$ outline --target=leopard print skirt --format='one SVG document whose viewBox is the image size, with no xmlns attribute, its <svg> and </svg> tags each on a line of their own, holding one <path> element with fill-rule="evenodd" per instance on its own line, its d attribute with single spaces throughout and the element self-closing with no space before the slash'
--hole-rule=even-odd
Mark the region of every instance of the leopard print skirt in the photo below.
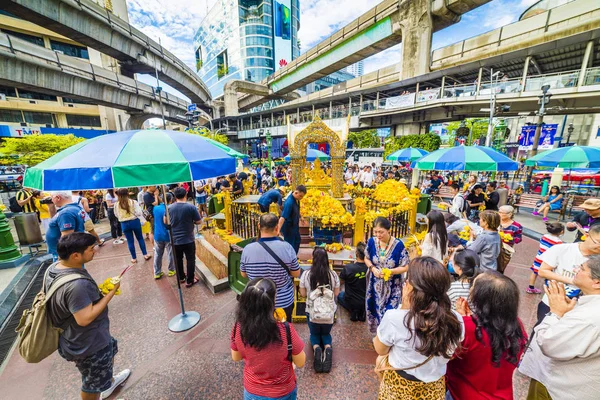
<svg viewBox="0 0 600 400">
<path fill-rule="evenodd" d="M 386 370 L 382 371 L 383 377 L 380 384 L 378 400 L 444 400 L 446 394 L 445 377 L 443 376 L 436 381 L 427 383 L 408 380 L 402 377 L 395 370 Z"/>
</svg>

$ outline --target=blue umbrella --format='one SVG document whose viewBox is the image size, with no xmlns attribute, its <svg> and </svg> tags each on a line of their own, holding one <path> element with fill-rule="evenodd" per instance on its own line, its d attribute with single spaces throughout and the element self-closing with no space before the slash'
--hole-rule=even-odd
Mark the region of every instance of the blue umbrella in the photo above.
<svg viewBox="0 0 600 400">
<path fill-rule="evenodd" d="M 24 179 L 24 186 L 44 191 L 103 189 L 178 183 L 220 176 L 235 172 L 236 168 L 236 160 L 225 151 L 198 135 L 181 132 L 158 130 L 138 130 L 121 132 L 100 136 L 77 144 L 55 155 L 43 162 L 27 170 Z"/>
<path fill-rule="evenodd" d="M 326 161 L 330 159 L 330 156 L 323 152 L 315 149 L 308 149 L 307 151 L 307 155 L 306 160 L 309 161 L 314 161 L 318 158 L 321 161 Z M 291 159 L 289 155 L 284 158 L 288 163 Z"/>
<path fill-rule="evenodd" d="M 519 164 L 512 160 L 505 155 L 489 147 L 479 146 L 459 146 L 449 148 L 439 149 L 423 157 L 417 161 L 413 162 L 412 167 L 422 170 L 473 171 L 511 171 L 518 170 Z"/>
<path fill-rule="evenodd" d="M 422 149 L 409 147 L 410 148 L 401 149 L 391 154 L 386 159 L 390 161 L 405 162 L 410 162 L 415 161 L 430 153 Z"/>
</svg>

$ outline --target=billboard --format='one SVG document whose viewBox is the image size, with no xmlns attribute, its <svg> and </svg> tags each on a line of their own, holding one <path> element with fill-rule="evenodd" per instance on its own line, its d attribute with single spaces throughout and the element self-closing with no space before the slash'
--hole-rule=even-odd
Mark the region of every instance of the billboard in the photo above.
<svg viewBox="0 0 600 400">
<path fill-rule="evenodd" d="M 274 16 L 273 20 L 274 26 L 274 44 L 275 66 L 275 70 L 285 67 L 292 59 L 292 28 L 291 5 L 291 0 L 276 0 L 273 2 L 274 6 Z"/>
<path fill-rule="evenodd" d="M 538 144 L 538 149 L 543 150 L 552 149 L 554 146 L 554 141 L 558 126 L 558 124 L 546 124 L 542 126 L 542 128 Z M 522 130 L 519 136 L 519 150 L 530 150 L 532 147 L 536 129 L 536 125 L 526 125 L 522 127 Z"/>
</svg>

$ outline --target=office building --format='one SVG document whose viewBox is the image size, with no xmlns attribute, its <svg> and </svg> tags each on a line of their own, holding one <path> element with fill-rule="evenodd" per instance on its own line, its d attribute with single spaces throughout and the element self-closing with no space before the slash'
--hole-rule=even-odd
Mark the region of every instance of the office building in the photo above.
<svg viewBox="0 0 600 400">
<path fill-rule="evenodd" d="M 362 60 L 345 68 L 346 72 L 356 77 L 362 76 L 364 73 L 364 61 Z"/>
<path fill-rule="evenodd" d="M 123 111 L 90 103 L 82 100 L 3 85 L 0 85 L 0 137 L 17 137 L 38 133 L 54 133 L 61 134 L 72 133 L 82 137 L 92 137 L 108 132 L 125 129 L 128 114 Z M 87 60 L 93 64 L 119 72 L 119 65 L 114 59 L 45 28 L 19 18 L 0 10 L 0 34 L 6 34 L 67 55 Z M 110 1 L 98 0 L 98 3 L 118 17 L 128 21 L 127 8 L 125 0 L 114 0 Z"/>
</svg>

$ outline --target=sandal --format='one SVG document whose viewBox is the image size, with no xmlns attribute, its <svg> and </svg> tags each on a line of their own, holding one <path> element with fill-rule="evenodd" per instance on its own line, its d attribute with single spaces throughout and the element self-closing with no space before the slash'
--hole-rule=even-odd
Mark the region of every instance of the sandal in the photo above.
<svg viewBox="0 0 600 400">
<path fill-rule="evenodd" d="M 105 243 L 105 239 L 102 239 L 98 244 L 97 243 L 98 247 L 102 247 Z"/>
<path fill-rule="evenodd" d="M 146 255 L 145 254 L 144 259 L 147 261 L 152 258 L 152 255 Z"/>
<path fill-rule="evenodd" d="M 186 287 L 188 288 L 192 287 L 192 286 L 200 281 L 201 280 L 197 277 L 195 275 L 192 283 L 186 283 Z"/>
<path fill-rule="evenodd" d="M 132 259 L 131 262 L 133 264 L 137 264 L 137 259 Z"/>
</svg>

